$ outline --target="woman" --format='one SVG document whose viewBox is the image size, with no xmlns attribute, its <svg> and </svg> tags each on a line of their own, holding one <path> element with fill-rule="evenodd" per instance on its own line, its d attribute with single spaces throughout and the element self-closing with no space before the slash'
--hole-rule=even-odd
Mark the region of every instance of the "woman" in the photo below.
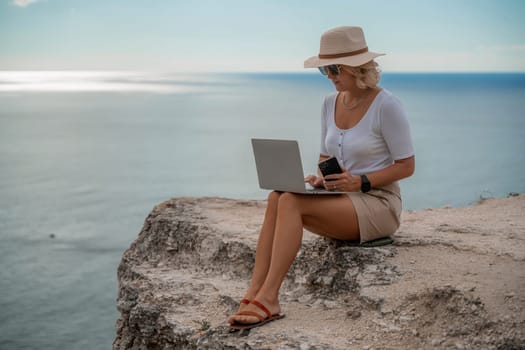
<svg viewBox="0 0 525 350">
<path fill-rule="evenodd" d="M 362 28 L 345 26 L 326 31 L 321 37 L 319 54 L 305 61 L 304 68 L 317 68 L 333 82 L 337 92 L 326 97 L 322 109 L 321 148 L 319 162 L 335 155 L 343 170 L 342 174 L 307 176 L 304 181 L 315 187 L 346 192 L 346 194 L 328 196 L 324 195 L 312 196 L 275 191 L 269 194 L 267 207 L 257 246 L 253 276 L 237 313 L 228 318 L 229 327 L 236 329 L 252 328 L 282 317 L 278 297 L 280 287 L 301 245 L 303 229 L 330 238 L 363 242 L 392 235 L 400 224 L 401 204 L 400 190 L 397 181 L 412 175 L 415 167 L 415 160 L 406 113 L 399 101 L 389 92 L 377 86 L 379 79 L 379 70 L 373 59 L 381 54 L 368 51 Z"/>
</svg>

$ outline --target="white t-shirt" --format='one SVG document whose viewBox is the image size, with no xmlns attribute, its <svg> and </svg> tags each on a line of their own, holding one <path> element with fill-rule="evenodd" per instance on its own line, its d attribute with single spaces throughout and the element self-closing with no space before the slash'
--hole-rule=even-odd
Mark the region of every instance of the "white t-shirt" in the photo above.
<svg viewBox="0 0 525 350">
<path fill-rule="evenodd" d="M 359 175 L 366 174 L 383 169 L 391 165 L 396 160 L 407 158 L 414 155 L 407 115 L 400 101 L 389 91 L 382 89 L 378 94 L 361 120 L 353 127 L 349 129 L 339 129 L 335 123 L 335 105 L 337 93 L 327 96 L 323 102 L 322 117 L 321 154 L 337 157 L 340 163 L 353 175 Z"/>
</svg>

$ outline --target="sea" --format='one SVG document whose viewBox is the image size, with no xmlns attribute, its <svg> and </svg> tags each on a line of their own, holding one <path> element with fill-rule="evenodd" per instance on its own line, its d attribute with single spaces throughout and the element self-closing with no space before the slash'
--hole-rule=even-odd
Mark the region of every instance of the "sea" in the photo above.
<svg viewBox="0 0 525 350">
<path fill-rule="evenodd" d="M 215 196 L 240 199 L 265 199 L 269 192 L 259 189 L 250 140 L 254 137 L 299 140 L 305 174 L 315 173 L 319 150 L 320 111 L 323 97 L 335 91 L 330 82 L 318 73 L 180 73 L 61 71 L 0 71 L 0 350 L 111 349 L 117 317 L 117 269 L 122 255 L 139 233 L 146 217 L 154 206 L 173 197 L 188 196 L 196 197 Z M 460 207 L 474 204 L 485 198 L 500 198 L 525 191 L 525 73 L 392 73 L 384 72 L 380 85 L 400 98 L 408 113 L 416 156 L 416 171 L 412 177 L 401 182 L 404 210 L 420 210 L 447 206 Z"/>
</svg>

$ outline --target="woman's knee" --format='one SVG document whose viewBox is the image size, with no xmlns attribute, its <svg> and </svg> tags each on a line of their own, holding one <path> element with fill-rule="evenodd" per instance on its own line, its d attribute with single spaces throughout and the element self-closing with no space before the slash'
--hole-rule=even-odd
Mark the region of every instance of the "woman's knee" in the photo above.
<svg viewBox="0 0 525 350">
<path fill-rule="evenodd" d="M 278 206 L 279 202 L 279 199 L 283 192 L 273 191 L 271 192 L 270 192 L 267 199 L 268 207 L 269 208 L 271 208 L 271 210 L 276 210 Z"/>
<path fill-rule="evenodd" d="M 294 209 L 298 209 L 299 207 L 299 195 L 297 194 L 292 193 L 288 192 L 283 192 L 279 197 L 278 203 L 279 205 L 279 209 L 287 209 L 285 210 Z"/>
<path fill-rule="evenodd" d="M 267 200 L 267 213 L 270 212 L 275 213 L 277 210 L 279 202 L 279 199 L 283 192 L 273 191 L 269 193 Z"/>
<path fill-rule="evenodd" d="M 273 202 L 277 203 L 279 199 L 283 192 L 275 191 L 273 191 L 269 193 L 268 198 L 267 197 L 268 202 Z"/>
</svg>

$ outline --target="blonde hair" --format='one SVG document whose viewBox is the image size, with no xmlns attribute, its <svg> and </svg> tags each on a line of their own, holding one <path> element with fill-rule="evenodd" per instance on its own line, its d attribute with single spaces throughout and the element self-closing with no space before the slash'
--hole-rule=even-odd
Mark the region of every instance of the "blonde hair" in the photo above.
<svg viewBox="0 0 525 350">
<path fill-rule="evenodd" d="M 355 67 L 344 65 L 341 66 L 351 74 L 356 77 L 356 83 L 357 87 L 363 89 L 376 87 L 380 80 L 380 75 L 381 71 L 378 64 L 373 60 L 372 60 L 362 65 Z"/>
</svg>

